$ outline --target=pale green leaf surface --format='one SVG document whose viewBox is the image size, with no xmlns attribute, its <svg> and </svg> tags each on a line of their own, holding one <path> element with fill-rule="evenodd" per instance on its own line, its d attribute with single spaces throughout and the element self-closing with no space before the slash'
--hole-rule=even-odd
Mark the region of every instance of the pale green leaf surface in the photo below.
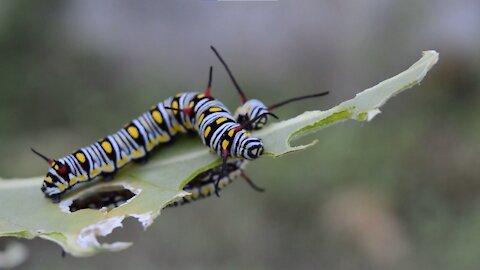
<svg viewBox="0 0 480 270">
<path fill-rule="evenodd" d="M 0 180 L 0 236 L 13 236 L 25 238 L 39 237 L 53 241 L 62 246 L 65 251 L 75 256 L 89 256 L 102 251 L 116 251 L 128 247 L 130 243 L 117 242 L 109 244 L 100 244 L 96 237 L 107 235 L 114 229 L 122 226 L 122 221 L 129 216 L 137 218 L 145 228 L 151 224 L 164 206 L 177 197 L 183 196 L 182 187 L 199 173 L 220 163 L 218 157 L 212 153 L 197 139 L 182 138 L 173 145 L 162 147 L 154 155 L 146 165 L 131 165 L 120 171 L 113 182 L 94 181 L 68 192 L 61 204 L 54 204 L 44 198 L 40 188 L 43 177 L 36 177 L 29 179 L 20 179 Z M 380 112 L 379 108 L 391 97 L 419 83 L 438 60 L 438 53 L 434 51 L 425 51 L 421 59 L 404 72 L 358 94 L 352 99 L 344 102 L 326 111 L 310 111 L 288 120 L 273 124 L 253 134 L 263 140 L 265 147 L 265 156 L 277 157 L 287 153 L 300 150 L 312 145 L 316 142 L 295 147 L 290 145 L 291 140 L 319 130 L 330 125 L 349 119 L 360 121 L 369 121 Z M 125 204 L 110 211 L 85 209 L 72 213 L 61 209 L 66 207 L 72 200 L 80 195 L 103 186 L 124 186 L 139 194 Z"/>
</svg>

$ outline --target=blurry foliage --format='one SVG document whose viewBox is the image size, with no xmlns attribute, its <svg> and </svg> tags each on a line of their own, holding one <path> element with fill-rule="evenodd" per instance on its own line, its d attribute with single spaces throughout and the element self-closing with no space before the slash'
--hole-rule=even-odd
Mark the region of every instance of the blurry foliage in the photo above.
<svg viewBox="0 0 480 270">
<path fill-rule="evenodd" d="M 354 188 L 379 194 L 382 199 L 372 198 L 378 204 L 386 203 L 389 207 L 379 207 L 399 223 L 412 252 L 397 268 L 475 269 L 479 266 L 480 234 L 479 172 L 480 134 L 480 64 L 477 57 L 452 50 L 442 53 L 442 61 L 421 86 L 422 90 L 398 97 L 385 112 L 369 125 L 351 124 L 324 131 L 319 146 L 308 150 L 302 155 L 276 160 L 261 160 L 249 167 L 249 174 L 260 184 L 267 188 L 267 193 L 260 195 L 254 193 L 238 181 L 225 191 L 220 200 L 212 199 L 180 209 L 165 212 L 161 223 L 144 234 L 136 226 L 127 226 L 129 233 L 123 235 L 126 239 L 138 238 L 137 247 L 121 254 L 111 254 L 82 261 L 69 258 L 55 260 L 60 251 L 52 244 L 42 241 L 28 242 L 34 251 L 25 268 L 37 270 L 39 262 L 60 269 L 100 269 L 113 266 L 155 268 L 185 268 L 200 267 L 212 269 L 283 268 L 370 269 L 374 266 L 354 238 L 339 239 L 323 227 L 324 207 L 333 198 Z M 1 2 L 9 11 L 2 13 L 0 32 L 0 172 L 2 177 L 31 175 L 43 172 L 45 168 L 28 150 L 31 144 L 57 156 L 86 144 L 111 131 L 150 105 L 151 101 L 167 96 L 155 92 L 158 84 L 172 92 L 179 89 L 170 88 L 167 78 L 143 82 L 128 80 L 115 59 L 77 46 L 57 36 L 63 1 L 50 1 L 53 5 L 32 1 Z M 374 47 L 364 41 L 364 51 L 372 55 L 372 61 L 361 66 L 387 65 L 378 58 L 386 47 L 381 42 Z M 290 94 L 289 90 L 296 85 L 310 85 L 300 80 L 282 91 L 266 87 L 264 93 Z M 261 85 L 263 77 L 242 78 L 244 87 Z M 309 104 L 285 109 L 281 115 L 290 115 Z M 382 41 L 383 34 L 368 39 Z M 156 246 L 169 246 L 169 250 L 159 250 Z M 394 39 L 390 46 L 401 46 Z M 352 211 L 360 206 L 351 204 Z M 305 66 L 300 62 L 291 65 Z M 143 95 L 137 95 L 141 87 Z"/>
</svg>

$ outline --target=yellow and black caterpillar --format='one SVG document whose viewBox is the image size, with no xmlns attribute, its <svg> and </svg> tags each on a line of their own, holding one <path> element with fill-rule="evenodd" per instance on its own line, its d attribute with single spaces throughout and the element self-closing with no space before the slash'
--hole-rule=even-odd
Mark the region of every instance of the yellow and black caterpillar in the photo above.
<svg viewBox="0 0 480 270">
<path fill-rule="evenodd" d="M 243 169 L 247 161 L 240 159 L 232 159 L 227 162 L 227 168 L 225 172 L 221 165 L 203 172 L 198 175 L 183 187 L 183 190 L 190 194 L 175 200 L 165 207 L 171 207 L 180 206 L 194 201 L 212 196 L 216 190 L 221 191 L 225 187 L 230 184 L 233 180 L 239 176 L 245 176 L 243 173 Z M 262 191 L 262 190 L 255 186 L 253 183 L 249 182 L 253 187 Z M 215 186 L 218 181 L 218 187 Z"/>
<path fill-rule="evenodd" d="M 59 202 L 62 194 L 78 183 L 88 181 L 100 175 L 105 179 L 112 179 L 116 171 L 132 161 L 145 161 L 149 153 L 159 144 L 168 142 L 178 133 L 185 133 L 189 131 L 197 131 L 203 142 L 206 145 L 223 158 L 223 168 L 226 168 L 226 162 L 228 157 L 240 158 L 250 160 L 258 158 L 263 152 L 263 145 L 261 140 L 253 137 L 237 123 L 226 107 L 219 101 L 210 95 L 210 90 L 212 69 L 211 67 L 208 88 L 202 93 L 188 92 L 179 94 L 155 105 L 147 112 L 127 124 L 117 132 L 57 160 L 50 159 L 34 151 L 48 162 L 51 167 L 44 179 L 41 191 L 54 202 Z M 218 188 L 218 182 L 214 185 Z"/>
</svg>

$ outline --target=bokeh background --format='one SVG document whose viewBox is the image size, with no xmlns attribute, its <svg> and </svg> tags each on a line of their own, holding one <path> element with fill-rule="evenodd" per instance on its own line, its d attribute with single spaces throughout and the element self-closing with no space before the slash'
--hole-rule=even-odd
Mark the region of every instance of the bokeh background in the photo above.
<svg viewBox="0 0 480 270">
<path fill-rule="evenodd" d="M 204 89 L 209 65 L 214 64 L 214 94 L 232 109 L 240 102 L 225 72 L 208 47 L 214 44 L 225 57 L 249 97 L 255 97 L 270 103 L 292 96 L 322 90 L 331 90 L 329 97 L 294 104 L 277 111 L 283 119 L 311 109 L 326 109 L 403 70 L 419 58 L 422 50 L 434 49 L 440 52 L 440 61 L 421 85 L 391 100 L 373 122 L 365 124 L 350 122 L 332 127 L 316 135 L 321 143 L 306 151 L 276 160 L 262 159 L 250 165 L 247 173 L 259 184 L 268 190 L 264 194 L 256 193 L 241 181 L 235 182 L 218 198 L 211 198 L 180 208 L 166 210 L 145 233 L 136 220 L 128 220 L 124 229 L 116 231 L 108 240 L 134 240 L 134 246 L 120 253 L 102 254 L 88 259 L 60 258 L 59 246 L 43 240 L 22 241 L 30 249 L 30 258 L 17 269 L 414 269 L 477 269 L 480 262 L 480 90 L 480 2 L 472 0 L 450 1 L 388 1 L 374 0 L 352 1 L 281 0 L 274 2 L 242 2 L 197 0 L 165 1 L 0 1 L 0 175 L 5 179 L 45 174 L 46 166 L 28 150 L 31 145 L 54 157 L 60 157 L 115 130 L 153 104 L 179 91 Z M 0 246 L 11 240 L 2 238 Z"/>
</svg>

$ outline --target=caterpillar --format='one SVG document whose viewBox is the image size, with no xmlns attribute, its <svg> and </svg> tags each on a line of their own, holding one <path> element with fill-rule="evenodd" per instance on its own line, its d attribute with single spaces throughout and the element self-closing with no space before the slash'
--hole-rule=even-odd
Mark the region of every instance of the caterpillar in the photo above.
<svg viewBox="0 0 480 270">
<path fill-rule="evenodd" d="M 263 152 L 263 144 L 261 140 L 252 136 L 239 124 L 235 120 L 223 103 L 211 96 L 212 67 L 210 67 L 208 86 L 205 91 L 201 93 L 191 92 L 181 93 L 167 99 L 154 106 L 148 111 L 125 125 L 122 129 L 92 144 L 56 160 L 48 158 L 32 148 L 32 151 L 45 160 L 51 166 L 44 179 L 41 189 L 43 193 L 55 203 L 60 202 L 62 194 L 79 183 L 89 181 L 99 176 L 106 180 L 112 180 L 117 171 L 132 161 L 141 162 L 146 162 L 150 153 L 159 145 L 170 141 L 176 134 L 191 131 L 197 131 L 203 143 L 223 158 L 222 171 L 226 173 L 227 161 L 229 157 L 251 160 L 258 158 Z M 215 192 L 218 196 L 218 180 L 215 184 Z"/>
<path fill-rule="evenodd" d="M 176 200 L 168 205 L 167 207 L 179 206 L 195 200 L 208 197 L 212 195 L 212 190 L 219 191 L 228 185 L 236 178 L 240 176 L 245 179 L 248 184 L 256 191 L 263 192 L 265 189 L 256 186 L 243 170 L 246 161 L 239 159 L 235 159 L 228 162 L 227 167 L 222 169 L 222 166 L 215 167 L 200 174 L 184 186 L 183 190 L 191 194 Z M 255 99 L 248 99 L 239 85 L 230 69 L 215 47 L 211 46 L 212 50 L 224 67 L 232 82 L 240 96 L 241 100 L 241 105 L 236 109 L 234 117 L 236 118 L 237 123 L 241 124 L 245 130 L 249 131 L 262 129 L 267 124 L 268 120 L 268 115 L 278 119 L 271 111 L 289 103 L 305 99 L 327 95 L 328 91 L 307 95 L 295 97 L 267 106 L 262 101 Z M 216 183 L 219 187 L 215 189 Z"/>
<path fill-rule="evenodd" d="M 190 194 L 175 200 L 167 205 L 166 207 L 174 207 L 183 205 L 194 201 L 212 196 L 214 193 L 218 181 L 218 186 L 217 190 L 220 191 L 229 184 L 236 178 L 240 176 L 244 178 L 253 188 L 259 191 L 264 191 L 255 185 L 244 173 L 244 169 L 248 161 L 241 159 L 232 159 L 227 162 L 227 172 L 223 171 L 222 166 L 218 166 L 203 172 L 198 175 L 184 186 L 182 189 Z"/>
</svg>

